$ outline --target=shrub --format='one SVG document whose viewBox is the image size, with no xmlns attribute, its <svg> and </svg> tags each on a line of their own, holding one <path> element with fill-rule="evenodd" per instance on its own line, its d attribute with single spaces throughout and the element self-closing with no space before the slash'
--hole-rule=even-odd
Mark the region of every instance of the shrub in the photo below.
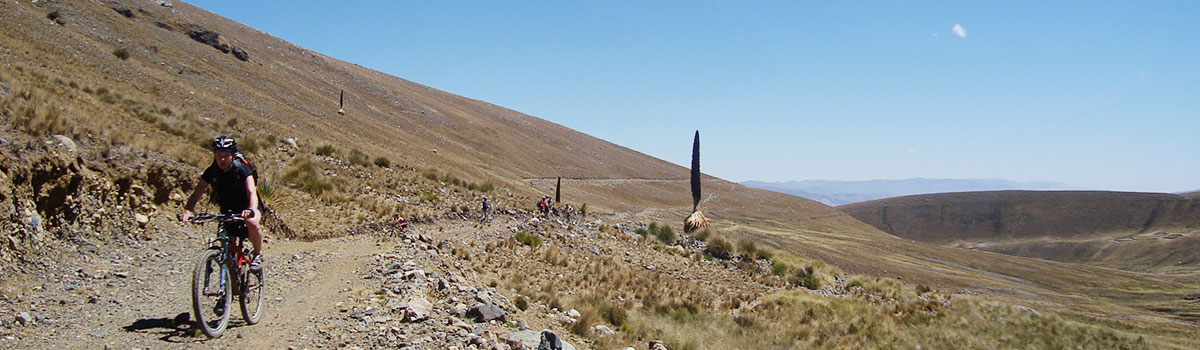
<svg viewBox="0 0 1200 350">
<path fill-rule="evenodd" d="M 375 158 L 373 163 L 377 166 L 383 168 L 391 167 L 390 166 L 390 161 L 388 158 L 381 156 Z"/>
<path fill-rule="evenodd" d="M 427 201 L 431 203 L 435 203 L 439 201 L 441 199 L 435 195 L 435 194 L 423 191 L 419 191 L 418 194 L 421 199 Z"/>
<path fill-rule="evenodd" d="M 597 324 L 600 318 L 595 310 L 588 308 L 586 308 L 580 312 L 581 315 L 576 322 L 571 325 L 571 331 L 576 334 L 582 336 L 587 336 L 590 332 L 592 327 Z"/>
<path fill-rule="evenodd" d="M 349 162 L 354 165 L 365 167 L 369 167 L 371 164 L 367 155 L 358 149 L 355 149 L 350 152 Z"/>
<path fill-rule="evenodd" d="M 270 200 L 275 192 L 274 183 L 270 178 L 264 177 L 260 177 L 261 181 L 256 184 L 256 189 L 258 194 L 262 199 L 266 200 Z"/>
<path fill-rule="evenodd" d="M 524 231 L 520 231 L 514 236 L 515 240 L 529 247 L 536 248 L 542 245 L 542 240 L 540 236 L 528 233 Z"/>
<path fill-rule="evenodd" d="M 764 259 L 769 261 L 773 260 L 773 254 L 771 251 L 764 249 L 758 249 L 757 252 L 758 256 L 760 259 Z"/>
<path fill-rule="evenodd" d="M 528 304 L 528 300 L 529 299 L 524 296 L 520 296 L 516 299 L 515 303 L 515 306 L 519 309 L 523 311 L 527 310 L 529 305 Z"/>
<path fill-rule="evenodd" d="M 732 257 L 733 249 L 732 244 L 725 240 L 719 237 L 714 237 L 709 240 L 705 249 L 705 253 L 719 259 L 727 260 Z"/>
<path fill-rule="evenodd" d="M 127 60 L 129 58 L 129 54 L 127 50 L 124 48 L 116 48 L 112 53 L 117 57 L 123 60 Z"/>
<path fill-rule="evenodd" d="M 628 322 L 628 313 L 624 308 L 606 303 L 601 306 L 601 316 L 608 322 L 616 327 L 620 327 L 624 325 Z"/>
<path fill-rule="evenodd" d="M 755 242 L 747 238 L 742 238 L 739 242 L 738 246 L 740 251 L 747 259 L 752 260 L 756 260 L 758 251 Z"/>
<path fill-rule="evenodd" d="M 292 167 L 283 175 L 283 180 L 291 186 L 297 188 L 314 195 L 319 195 L 332 189 L 332 185 L 322 180 L 316 166 L 312 162 L 299 157 L 297 162 L 293 163 Z"/>
<path fill-rule="evenodd" d="M 316 150 L 314 154 L 321 156 L 332 156 L 336 154 L 336 150 L 334 146 L 327 144 L 319 146 Z"/>
<path fill-rule="evenodd" d="M 791 269 L 791 267 L 783 263 L 774 263 L 771 268 L 771 272 L 773 275 L 782 277 L 786 275 Z"/>
<path fill-rule="evenodd" d="M 253 154 L 258 153 L 259 147 L 258 142 L 248 137 L 242 137 L 239 143 L 239 147 L 241 152 L 247 154 Z"/>
<path fill-rule="evenodd" d="M 812 266 L 806 266 L 805 268 L 796 270 L 792 281 L 797 285 L 811 290 L 815 290 L 821 288 L 821 282 L 814 269 Z"/>
<path fill-rule="evenodd" d="M 427 179 L 434 181 L 439 181 L 439 179 L 438 175 L 436 171 L 432 169 L 428 169 L 424 171 L 423 170 L 422 176 L 426 178 Z"/>
<path fill-rule="evenodd" d="M 585 203 L 580 207 L 579 211 L 582 216 L 586 216 L 587 214 L 587 204 Z"/>
</svg>

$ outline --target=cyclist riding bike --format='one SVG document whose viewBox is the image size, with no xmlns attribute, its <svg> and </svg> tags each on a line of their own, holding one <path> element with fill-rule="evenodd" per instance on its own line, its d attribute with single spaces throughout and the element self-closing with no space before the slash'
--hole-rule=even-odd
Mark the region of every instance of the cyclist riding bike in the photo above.
<svg viewBox="0 0 1200 350">
<path fill-rule="evenodd" d="M 212 140 L 213 163 L 202 174 L 193 194 L 189 198 L 184 210 L 178 217 L 181 222 L 189 221 L 197 203 L 211 185 L 222 212 L 240 213 L 244 220 L 253 249 L 251 269 L 260 269 L 263 259 L 261 254 L 263 241 L 260 229 L 261 209 L 253 170 L 242 159 L 235 139 L 228 136 L 220 136 Z"/>
</svg>

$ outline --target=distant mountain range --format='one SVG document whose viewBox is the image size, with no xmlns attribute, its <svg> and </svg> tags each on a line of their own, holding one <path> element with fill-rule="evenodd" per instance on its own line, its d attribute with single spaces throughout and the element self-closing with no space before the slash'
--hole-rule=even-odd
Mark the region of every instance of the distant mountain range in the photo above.
<svg viewBox="0 0 1200 350">
<path fill-rule="evenodd" d="M 813 200 L 832 206 L 841 205 L 878 199 L 918 194 L 977 191 L 1011 190 L 1076 190 L 1081 188 L 1067 184 L 1055 182 L 1021 182 L 999 179 L 939 179 L 914 178 L 910 179 L 853 181 L 813 180 L 778 182 L 749 181 L 741 182 L 742 185 L 794 195 Z"/>
</svg>

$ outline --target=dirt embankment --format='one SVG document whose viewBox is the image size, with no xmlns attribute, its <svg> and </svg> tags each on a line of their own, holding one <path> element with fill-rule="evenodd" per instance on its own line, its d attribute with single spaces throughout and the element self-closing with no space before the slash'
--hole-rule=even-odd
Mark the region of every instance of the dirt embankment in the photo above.
<svg viewBox="0 0 1200 350">
<path fill-rule="evenodd" d="M 926 242 L 945 243 L 960 241 L 998 241 L 1044 237 L 1065 238 L 1080 238 L 1119 232 L 1144 232 L 1157 229 L 1200 228 L 1200 201 L 1173 194 L 1084 191 L 998 191 L 994 192 L 973 192 L 908 196 L 845 205 L 837 208 L 857 219 L 897 236 Z"/>
</svg>

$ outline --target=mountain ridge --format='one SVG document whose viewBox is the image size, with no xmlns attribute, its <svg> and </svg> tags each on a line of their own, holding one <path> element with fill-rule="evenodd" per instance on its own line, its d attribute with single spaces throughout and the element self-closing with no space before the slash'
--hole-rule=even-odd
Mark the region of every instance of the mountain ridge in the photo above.
<svg viewBox="0 0 1200 350">
<path fill-rule="evenodd" d="M 1022 182 L 1000 179 L 955 179 L 919 178 L 853 181 L 827 180 L 801 180 L 770 182 L 749 180 L 739 183 L 743 185 L 786 193 L 818 201 L 828 205 L 834 206 L 885 198 L 930 193 L 963 192 L 997 190 L 1070 190 L 1079 188 L 1064 183 L 1040 181 Z"/>
</svg>

